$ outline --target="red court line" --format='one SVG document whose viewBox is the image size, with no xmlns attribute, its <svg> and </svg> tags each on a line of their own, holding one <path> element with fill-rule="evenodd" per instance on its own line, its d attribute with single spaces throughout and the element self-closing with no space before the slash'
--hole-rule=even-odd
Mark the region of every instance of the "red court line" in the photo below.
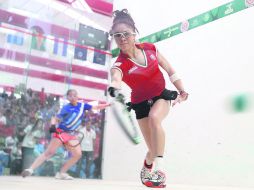
<svg viewBox="0 0 254 190">
<path fill-rule="evenodd" d="M 111 56 L 113 55 L 109 52 L 101 50 L 95 48 L 91 48 L 91 47 L 78 44 L 69 42 L 67 41 L 65 41 L 61 39 L 57 39 L 57 41 L 62 43 L 72 45 L 70 46 L 78 47 L 82 48 L 87 49 L 98 52 L 102 54 L 106 54 Z M 14 28 L 6 26 L 0 25 L 0 27 L 11 30 L 19 32 L 33 36 L 37 36 L 47 39 L 54 41 L 56 41 L 56 38 L 51 38 L 47 36 L 40 34 L 35 34 L 31 32 L 29 32 L 16 28 Z"/>
</svg>

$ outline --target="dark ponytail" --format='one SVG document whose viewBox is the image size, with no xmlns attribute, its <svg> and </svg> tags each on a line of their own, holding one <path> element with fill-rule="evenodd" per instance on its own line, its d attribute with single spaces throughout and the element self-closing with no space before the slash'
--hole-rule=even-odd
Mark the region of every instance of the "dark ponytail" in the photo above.
<svg viewBox="0 0 254 190">
<path fill-rule="evenodd" d="M 113 21 L 113 25 L 112 25 L 110 33 L 112 34 L 112 32 L 114 28 L 117 24 L 125 24 L 129 26 L 133 29 L 133 31 L 138 33 L 138 31 L 135 25 L 135 22 L 134 21 L 128 12 L 128 10 L 126 9 L 122 9 L 121 11 L 117 10 L 113 12 L 113 17 L 114 17 Z"/>
<path fill-rule="evenodd" d="M 73 89 L 69 89 L 66 94 L 67 96 L 73 91 L 77 91 Z"/>
</svg>

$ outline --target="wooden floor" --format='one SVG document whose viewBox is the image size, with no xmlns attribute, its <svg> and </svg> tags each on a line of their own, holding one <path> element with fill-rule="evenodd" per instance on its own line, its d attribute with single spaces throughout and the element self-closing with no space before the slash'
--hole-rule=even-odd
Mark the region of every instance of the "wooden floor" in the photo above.
<svg viewBox="0 0 254 190">
<path fill-rule="evenodd" d="M 97 180 L 77 179 L 68 181 L 66 180 L 57 180 L 52 177 L 32 177 L 24 178 L 17 176 L 0 176 L 0 190 L 145 190 L 152 189 L 144 186 L 137 182 L 112 181 L 101 180 Z M 253 190 L 254 188 L 248 188 L 226 187 L 212 187 L 198 186 L 178 185 L 168 184 L 166 190 Z"/>
</svg>

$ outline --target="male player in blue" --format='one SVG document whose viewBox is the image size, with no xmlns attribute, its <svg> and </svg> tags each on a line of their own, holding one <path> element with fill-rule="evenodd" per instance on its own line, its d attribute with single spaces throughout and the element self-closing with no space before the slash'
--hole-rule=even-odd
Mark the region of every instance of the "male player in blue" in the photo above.
<svg viewBox="0 0 254 190">
<path fill-rule="evenodd" d="M 53 135 L 51 140 L 45 152 L 38 157 L 37 158 L 28 169 L 26 169 L 22 172 L 22 176 L 25 177 L 32 175 L 34 170 L 37 168 L 45 161 L 55 154 L 56 150 L 61 146 L 66 145 L 65 148 L 71 153 L 71 157 L 62 167 L 55 177 L 56 179 L 71 180 L 74 178 L 66 173 L 70 167 L 74 165 L 81 157 L 82 153 L 80 145 L 74 146 L 67 146 L 77 140 L 74 136 L 63 132 L 73 131 L 79 127 L 84 116 L 85 110 L 98 109 L 104 109 L 110 105 L 109 103 L 99 104 L 95 106 L 85 103 L 78 102 L 78 95 L 76 90 L 71 89 L 67 91 L 67 98 L 70 103 L 66 104 L 61 110 L 59 114 L 51 119 L 51 126 L 50 131 Z"/>
</svg>

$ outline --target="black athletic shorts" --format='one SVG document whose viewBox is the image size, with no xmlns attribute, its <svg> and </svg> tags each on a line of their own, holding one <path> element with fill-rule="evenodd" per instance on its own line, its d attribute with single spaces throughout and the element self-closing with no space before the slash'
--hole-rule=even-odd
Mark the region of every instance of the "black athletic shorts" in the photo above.
<svg viewBox="0 0 254 190">
<path fill-rule="evenodd" d="M 157 100 L 162 99 L 168 100 L 172 100 L 176 99 L 176 98 L 178 94 L 176 91 L 172 91 L 170 90 L 164 89 L 160 95 L 158 96 L 156 96 L 149 100 L 146 100 L 140 103 L 136 104 L 131 104 L 131 109 L 133 109 L 135 111 L 136 115 L 136 119 L 141 119 L 147 117 L 148 117 L 150 110 L 153 105 Z"/>
</svg>

